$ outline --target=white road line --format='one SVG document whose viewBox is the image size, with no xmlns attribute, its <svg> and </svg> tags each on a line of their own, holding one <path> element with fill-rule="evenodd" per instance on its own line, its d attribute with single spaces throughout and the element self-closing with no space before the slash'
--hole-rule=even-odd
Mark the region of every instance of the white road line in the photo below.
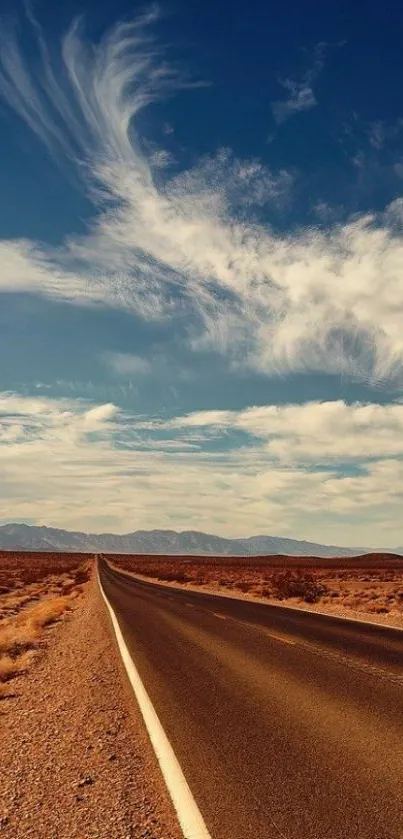
<svg viewBox="0 0 403 839">
<path fill-rule="evenodd" d="M 267 631 L 266 634 L 269 637 L 280 642 L 290 645 L 295 645 L 298 643 L 295 641 L 287 637 L 275 634 L 271 632 Z"/>
<path fill-rule="evenodd" d="M 97 576 L 99 588 L 110 615 L 122 659 L 139 706 L 168 790 L 173 804 L 185 839 L 212 839 L 185 778 L 182 770 L 150 699 L 127 647 L 114 611 L 103 590 L 97 568 Z"/>
<path fill-rule="evenodd" d="M 235 623 L 243 625 L 249 629 L 253 629 L 263 633 L 265 636 L 289 645 L 297 645 L 299 642 L 287 636 L 281 635 L 274 633 L 265 627 L 260 625 L 234 618 L 231 618 Z"/>
<path fill-rule="evenodd" d="M 212 615 L 222 620 L 227 620 L 227 616 L 225 616 L 221 614 L 213 612 Z"/>
</svg>

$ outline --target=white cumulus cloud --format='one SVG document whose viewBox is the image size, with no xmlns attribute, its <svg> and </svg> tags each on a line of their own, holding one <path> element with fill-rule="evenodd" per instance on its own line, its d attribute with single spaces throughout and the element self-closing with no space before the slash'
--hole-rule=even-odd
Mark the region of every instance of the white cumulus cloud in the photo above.
<svg viewBox="0 0 403 839">
<path fill-rule="evenodd" d="M 264 442 L 264 450 L 274 459 L 286 463 L 303 463 L 311 466 L 317 463 L 328 464 L 351 462 L 356 464 L 363 460 L 403 456 L 403 405 L 398 403 L 386 404 L 361 403 L 349 404 L 341 400 L 319 402 L 315 401 L 299 404 L 269 405 L 249 408 L 239 411 L 207 411 L 195 412 L 166 421 L 155 421 L 148 427 L 182 429 L 186 432 L 190 429 L 213 429 L 216 434 L 240 430 Z"/>
</svg>

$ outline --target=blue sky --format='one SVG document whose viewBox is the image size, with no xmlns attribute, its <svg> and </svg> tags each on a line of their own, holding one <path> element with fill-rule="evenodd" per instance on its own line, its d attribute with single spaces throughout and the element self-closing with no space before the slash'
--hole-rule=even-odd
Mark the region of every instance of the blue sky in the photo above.
<svg viewBox="0 0 403 839">
<path fill-rule="evenodd" d="M 141 528 L 199 529 L 234 536 L 267 533 L 341 544 L 388 546 L 401 544 L 403 393 L 403 204 L 402 11 L 397 3 L 162 3 L 158 6 L 114 3 L 18 4 L 3 0 L 0 69 L 0 253 L 0 459 L 1 463 L 0 522 L 17 520 L 77 529 L 125 531 Z"/>
</svg>

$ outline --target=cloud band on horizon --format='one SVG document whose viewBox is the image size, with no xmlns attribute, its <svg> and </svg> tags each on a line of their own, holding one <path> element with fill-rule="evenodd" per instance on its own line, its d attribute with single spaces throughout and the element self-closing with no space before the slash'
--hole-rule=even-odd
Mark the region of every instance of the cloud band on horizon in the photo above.
<svg viewBox="0 0 403 839">
<path fill-rule="evenodd" d="M 241 411 L 209 411 L 174 416 L 165 421 L 133 415 L 110 403 L 95 404 L 87 400 L 23 396 L 10 392 L 0 392 L 0 464 L 1 468 L 0 519 L 27 520 L 40 524 L 87 530 L 107 526 L 120 533 L 135 528 L 202 529 L 239 537 L 268 531 L 335 543 L 356 544 L 390 545 L 401 543 L 400 522 L 403 479 L 403 405 L 347 404 L 341 401 L 254 407 Z"/>
</svg>

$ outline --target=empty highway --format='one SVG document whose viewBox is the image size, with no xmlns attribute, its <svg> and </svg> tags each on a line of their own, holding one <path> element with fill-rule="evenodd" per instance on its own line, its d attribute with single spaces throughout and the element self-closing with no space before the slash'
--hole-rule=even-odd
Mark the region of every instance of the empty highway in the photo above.
<svg viewBox="0 0 403 839">
<path fill-rule="evenodd" d="M 403 839 L 403 633 L 396 630 L 265 605 L 182 590 L 131 579 L 116 572 L 102 559 L 99 564 L 101 584 L 116 616 L 133 659 L 213 839 Z"/>
</svg>

